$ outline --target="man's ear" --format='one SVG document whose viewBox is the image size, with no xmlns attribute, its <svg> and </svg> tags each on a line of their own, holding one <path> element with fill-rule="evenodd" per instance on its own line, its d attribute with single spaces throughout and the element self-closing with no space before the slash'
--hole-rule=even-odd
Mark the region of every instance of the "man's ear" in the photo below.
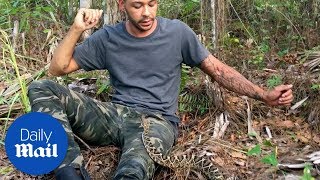
<svg viewBox="0 0 320 180">
<path fill-rule="evenodd" d="M 125 10 L 124 5 L 124 0 L 119 0 L 119 9 L 120 11 L 124 11 Z"/>
</svg>

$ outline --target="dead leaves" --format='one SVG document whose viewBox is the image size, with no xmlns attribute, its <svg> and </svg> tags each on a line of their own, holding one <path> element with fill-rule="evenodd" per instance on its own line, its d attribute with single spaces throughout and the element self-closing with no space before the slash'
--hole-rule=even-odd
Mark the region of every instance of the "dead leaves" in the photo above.
<svg viewBox="0 0 320 180">
<path fill-rule="evenodd" d="M 273 119 L 272 120 L 264 121 L 255 121 L 254 124 L 254 128 L 261 128 L 267 125 L 271 125 L 273 129 L 281 129 L 285 128 L 286 129 L 299 128 L 303 122 L 300 119 L 296 120 L 292 119 L 294 120 Z"/>
<path fill-rule="evenodd" d="M 271 131 L 273 133 L 277 131 L 285 132 L 287 133 L 282 133 L 282 136 L 289 135 L 290 137 L 291 138 L 287 137 L 285 138 L 290 139 L 296 142 L 307 143 L 313 142 L 318 144 L 319 146 L 320 142 L 320 139 L 319 134 L 315 135 L 312 134 L 311 128 L 309 124 L 301 118 L 299 117 L 293 117 L 289 119 L 279 119 L 279 118 L 266 121 L 254 121 L 254 128 L 262 133 L 264 129 L 266 126 L 270 127 Z"/>
<path fill-rule="evenodd" d="M 299 141 L 303 143 L 309 143 L 310 141 L 311 139 L 312 141 L 312 136 L 310 131 L 300 131 L 299 133 L 298 131 L 296 136 Z"/>
<path fill-rule="evenodd" d="M 233 151 L 233 152 L 230 153 L 230 154 L 233 158 L 237 158 L 245 160 L 247 159 L 247 156 L 244 154 L 240 152 Z"/>
<path fill-rule="evenodd" d="M 289 128 L 289 129 L 295 127 L 295 123 L 294 122 L 289 120 L 284 120 L 286 121 L 282 121 L 276 122 L 276 123 L 278 127 Z"/>
<path fill-rule="evenodd" d="M 1 93 L 2 92 L 3 92 L 7 86 L 6 87 L 5 82 L 1 81 L 3 82 L 0 82 L 0 95 Z"/>
<path fill-rule="evenodd" d="M 315 141 L 320 147 L 320 134 L 315 134 L 317 135 L 314 135 L 312 139 L 313 139 L 314 143 Z"/>
</svg>

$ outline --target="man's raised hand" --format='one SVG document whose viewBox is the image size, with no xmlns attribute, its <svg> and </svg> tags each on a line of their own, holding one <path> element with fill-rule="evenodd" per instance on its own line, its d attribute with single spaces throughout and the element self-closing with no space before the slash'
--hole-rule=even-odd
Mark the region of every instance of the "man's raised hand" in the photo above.
<svg viewBox="0 0 320 180">
<path fill-rule="evenodd" d="M 80 8 L 75 18 L 74 22 L 72 26 L 78 31 L 80 31 L 82 32 L 93 27 L 98 24 L 99 20 L 102 15 L 103 10 L 94 9 L 90 9 Z"/>
</svg>

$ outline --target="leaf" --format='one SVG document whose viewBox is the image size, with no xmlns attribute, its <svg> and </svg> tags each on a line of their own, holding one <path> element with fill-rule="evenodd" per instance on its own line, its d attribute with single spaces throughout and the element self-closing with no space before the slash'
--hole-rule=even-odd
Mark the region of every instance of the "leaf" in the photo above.
<svg viewBox="0 0 320 180">
<path fill-rule="evenodd" d="M 279 127 L 288 128 L 293 128 L 294 127 L 294 123 L 292 121 L 288 120 L 284 121 L 281 121 L 277 122 L 277 126 Z"/>
<path fill-rule="evenodd" d="M 319 144 L 320 144 L 320 136 L 318 135 L 314 135 L 313 137 L 313 141 Z"/>
<path fill-rule="evenodd" d="M 233 151 L 232 153 L 231 151 L 231 156 L 234 158 L 247 159 L 247 156 L 246 156 L 240 152 Z"/>
<path fill-rule="evenodd" d="M 257 156 L 261 154 L 261 147 L 259 144 L 257 145 L 248 151 L 247 154 L 249 156 Z"/>
<path fill-rule="evenodd" d="M 107 90 L 109 86 L 109 84 L 102 84 L 99 88 L 96 94 L 98 95 Z"/>
<path fill-rule="evenodd" d="M 282 57 L 287 54 L 289 53 L 289 49 L 287 48 L 283 50 L 282 50 L 277 53 L 280 57 Z"/>
<path fill-rule="evenodd" d="M 277 166 L 278 164 L 278 163 L 275 151 L 272 152 L 272 153 L 264 157 L 261 161 L 262 162 L 266 164 L 269 164 L 273 166 Z"/>
<path fill-rule="evenodd" d="M 309 143 L 309 142 L 311 139 L 312 138 L 309 132 L 299 132 L 297 133 L 297 137 L 301 142 L 305 143 Z"/>
<path fill-rule="evenodd" d="M 53 8 L 49 6 L 44 6 L 46 7 L 42 7 L 43 10 L 47 12 L 49 12 L 53 11 Z"/>
<path fill-rule="evenodd" d="M 214 162 L 218 164 L 219 166 L 223 167 L 227 164 L 226 163 L 221 157 L 215 157 Z"/>
<path fill-rule="evenodd" d="M 263 146 L 264 145 L 268 147 L 273 147 L 274 145 L 270 142 L 272 141 L 266 140 L 263 142 Z"/>
<path fill-rule="evenodd" d="M 314 180 L 316 179 L 312 177 L 311 172 L 311 168 L 310 164 L 306 164 L 306 165 L 303 171 L 303 177 L 302 175 L 301 180 Z"/>
<path fill-rule="evenodd" d="M 316 90 L 320 89 L 320 84 L 312 84 L 311 88 L 312 90 Z"/>
<path fill-rule="evenodd" d="M 4 167 L 0 168 L 0 174 L 2 174 L 3 175 L 13 171 L 14 169 L 11 167 Z"/>
<path fill-rule="evenodd" d="M 247 136 L 252 137 L 257 137 L 257 133 L 253 132 L 251 132 L 247 134 L 249 135 Z"/>
</svg>

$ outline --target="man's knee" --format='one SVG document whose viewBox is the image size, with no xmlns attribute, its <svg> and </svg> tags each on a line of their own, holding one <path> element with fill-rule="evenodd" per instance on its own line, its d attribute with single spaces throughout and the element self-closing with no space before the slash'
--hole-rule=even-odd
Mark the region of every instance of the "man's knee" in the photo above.
<svg viewBox="0 0 320 180">
<path fill-rule="evenodd" d="M 58 87 L 56 83 L 50 80 L 36 80 L 38 81 L 33 81 L 28 87 L 28 95 L 29 99 L 31 102 L 35 100 L 36 99 L 48 97 L 55 96 L 59 95 L 61 91 Z"/>
<path fill-rule="evenodd" d="M 43 79 L 45 80 L 38 80 L 31 82 L 29 86 L 28 87 L 28 91 L 36 89 L 46 89 L 51 87 L 55 85 L 56 83 L 54 81 Z"/>
<path fill-rule="evenodd" d="M 55 82 L 48 80 L 37 80 L 39 81 L 34 81 L 29 85 L 28 90 L 28 96 L 30 103 L 30 104 L 33 109 L 33 110 L 37 110 L 42 107 L 46 107 L 49 108 L 53 104 L 61 103 L 59 102 L 58 102 L 60 98 L 62 91 L 57 85 Z M 54 100 L 58 100 L 58 101 L 56 101 Z M 38 104 L 37 106 L 35 105 Z"/>
<path fill-rule="evenodd" d="M 115 180 L 126 179 L 132 179 L 143 180 L 147 180 L 151 178 L 154 172 L 155 168 L 154 162 L 151 160 L 149 161 L 145 159 L 141 158 L 129 158 L 131 159 L 122 160 L 120 164 L 114 177 Z"/>
</svg>

